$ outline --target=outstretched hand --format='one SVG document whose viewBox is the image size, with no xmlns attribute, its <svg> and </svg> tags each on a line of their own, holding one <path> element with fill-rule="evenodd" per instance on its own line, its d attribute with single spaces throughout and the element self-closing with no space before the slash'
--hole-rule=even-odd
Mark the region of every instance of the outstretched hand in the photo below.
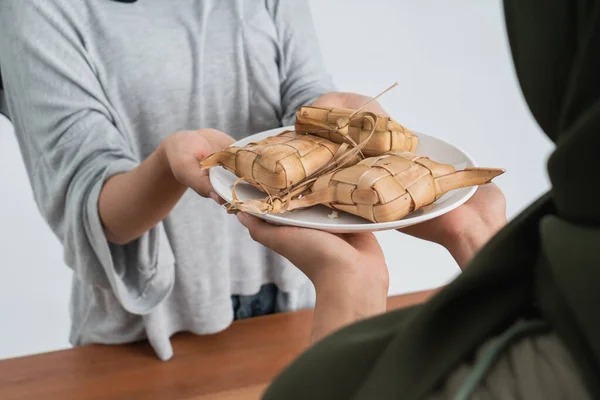
<svg viewBox="0 0 600 400">
<path fill-rule="evenodd" d="M 213 189 L 209 179 L 208 172 L 199 168 L 200 161 L 212 153 L 222 150 L 233 143 L 234 139 L 225 133 L 212 129 L 201 129 L 193 131 L 181 131 L 173 134 L 166 139 L 162 144 L 167 161 L 175 179 L 187 187 L 191 188 L 203 197 L 209 197 L 220 203 L 223 202 Z"/>
<path fill-rule="evenodd" d="M 489 183 L 480 186 L 472 197 L 463 205 L 450 212 L 428 221 L 398 230 L 415 237 L 442 245 L 449 250 L 461 268 L 465 267 L 477 251 L 506 224 L 506 203 L 505 198 L 498 186 L 493 183 Z"/>
<path fill-rule="evenodd" d="M 381 247 L 372 233 L 357 233 L 335 234 L 322 231 L 289 226 L 276 226 L 245 213 L 238 213 L 238 219 L 248 230 L 254 240 L 273 250 L 289 260 L 306 275 L 317 286 L 326 282 L 372 277 L 379 280 L 382 286 L 386 286 L 388 276 L 383 254 Z"/>
<path fill-rule="evenodd" d="M 334 234 L 321 231 L 287 226 L 274 226 L 245 213 L 238 213 L 238 219 L 249 231 L 252 238 L 256 241 L 273 250 L 289 260 L 307 276 L 314 284 L 317 296 L 313 329 L 313 340 L 319 339 L 334 330 L 359 319 L 385 312 L 389 281 L 389 275 L 382 250 L 373 234 L 365 233 Z"/>
</svg>

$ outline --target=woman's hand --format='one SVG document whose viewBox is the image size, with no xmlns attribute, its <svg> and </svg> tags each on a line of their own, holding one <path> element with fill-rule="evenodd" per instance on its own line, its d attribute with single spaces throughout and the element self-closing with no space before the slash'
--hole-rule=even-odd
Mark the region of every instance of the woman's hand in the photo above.
<svg viewBox="0 0 600 400">
<path fill-rule="evenodd" d="M 179 182 L 183 185 L 192 189 L 202 196 L 211 198 L 217 202 L 222 203 L 222 199 L 214 192 L 208 176 L 208 171 L 199 169 L 199 162 L 209 155 L 222 150 L 233 143 L 234 139 L 222 132 L 212 129 L 202 129 L 194 131 L 182 131 L 173 134 L 163 141 L 159 149 L 164 156 L 164 160 L 175 178 Z"/>
<path fill-rule="evenodd" d="M 506 224 L 506 203 L 504 195 L 494 183 L 489 183 L 478 187 L 477 191 L 465 204 L 450 212 L 441 216 L 423 223 L 407 227 L 400 230 L 401 232 L 442 245 L 450 252 L 462 270 L 482 246 Z"/>
<path fill-rule="evenodd" d="M 317 296 L 313 329 L 313 340 L 318 339 L 336 329 L 362 318 L 385 312 L 389 283 L 389 276 L 383 253 L 374 235 L 369 233 L 333 234 L 321 231 L 287 226 L 274 226 L 247 214 L 240 213 L 237 218 L 249 231 L 253 239 L 278 253 L 288 259 L 306 275 L 314 284 Z"/>
<path fill-rule="evenodd" d="M 100 194 L 98 209 L 107 240 L 115 244 L 126 244 L 138 238 L 167 216 L 189 186 L 202 196 L 209 197 L 218 202 L 222 201 L 212 189 L 207 172 L 200 169 L 199 162 L 205 157 L 224 148 L 233 142 L 232 138 L 225 134 L 214 130 L 204 129 L 196 131 L 184 131 L 173 134 L 164 140 L 157 150 L 131 171 L 114 175 L 105 182 Z"/>
</svg>

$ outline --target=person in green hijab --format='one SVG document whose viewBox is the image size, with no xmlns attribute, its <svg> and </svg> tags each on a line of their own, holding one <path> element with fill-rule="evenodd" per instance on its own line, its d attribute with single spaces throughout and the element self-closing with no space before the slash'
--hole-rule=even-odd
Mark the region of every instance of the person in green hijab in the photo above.
<svg viewBox="0 0 600 400">
<path fill-rule="evenodd" d="M 600 0 L 504 0 L 504 12 L 513 59 L 522 91 L 536 121 L 556 145 L 547 166 L 553 188 L 501 229 L 481 248 L 470 248 L 467 240 L 461 249 L 460 238 L 450 239 L 460 250 L 449 248 L 453 254 L 465 253 L 468 266 L 459 277 L 424 304 L 386 313 L 387 271 L 381 250 L 372 234 L 336 235 L 287 227 L 274 227 L 242 213 L 239 217 L 255 239 L 288 258 L 313 280 L 317 293 L 313 331 L 315 344 L 278 376 L 264 394 L 265 399 L 521 399 L 600 399 L 600 208 L 597 203 L 600 180 Z M 478 188 L 477 198 L 502 204 L 496 189 L 489 185 Z M 471 205 L 471 211 L 498 216 L 493 206 Z M 439 239 L 423 225 L 416 234 L 431 240 Z M 444 219 L 431 222 L 443 227 Z M 493 223 L 486 232 L 493 232 Z M 472 259 L 467 255 L 476 251 Z"/>
</svg>

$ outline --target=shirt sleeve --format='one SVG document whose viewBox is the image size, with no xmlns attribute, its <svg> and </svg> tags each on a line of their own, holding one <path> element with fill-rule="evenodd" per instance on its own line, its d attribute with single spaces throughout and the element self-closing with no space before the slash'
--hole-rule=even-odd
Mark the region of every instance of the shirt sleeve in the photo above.
<svg viewBox="0 0 600 400">
<path fill-rule="evenodd" d="M 309 104 L 322 95 L 335 90 L 332 80 L 326 69 L 320 48 L 310 8 L 306 0 L 283 1 L 279 0 L 268 0 L 267 5 L 275 24 L 277 30 L 281 56 L 280 62 L 281 94 L 283 109 L 282 124 L 287 125 L 293 124 L 295 119 L 295 113 L 298 107 Z"/>
<path fill-rule="evenodd" d="M 74 270 L 75 278 L 85 283 L 113 291 L 122 306 L 129 312 L 142 315 L 151 312 L 171 291 L 174 279 L 174 255 L 161 223 L 133 243 L 122 246 L 110 245 L 105 236 L 98 211 L 99 195 L 105 181 L 111 176 L 134 168 L 140 163 L 126 135 L 118 129 L 118 115 L 112 108 L 94 72 L 93 62 L 89 59 L 80 35 L 75 28 L 75 21 L 51 2 L 33 0 L 0 2 L 0 63 L 9 114 L 14 126 L 37 205 L 42 215 L 63 245 L 65 263 Z"/>
</svg>

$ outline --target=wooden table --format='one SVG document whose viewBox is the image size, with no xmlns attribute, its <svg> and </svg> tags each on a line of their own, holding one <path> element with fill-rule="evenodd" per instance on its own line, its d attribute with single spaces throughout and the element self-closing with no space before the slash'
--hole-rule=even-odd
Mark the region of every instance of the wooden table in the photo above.
<svg viewBox="0 0 600 400">
<path fill-rule="evenodd" d="M 118 346 L 94 345 L 54 352 L 0 361 L 0 400 L 29 399 L 41 400 L 52 399 L 129 399 L 192 400 L 258 399 L 263 391 L 274 376 L 304 350 L 308 344 L 312 318 L 312 309 L 249 319 L 234 322 L 231 327 L 218 334 L 202 336 L 187 334 L 177 334 L 172 339 L 174 355 L 169 362 L 160 362 L 147 342 Z M 388 310 L 422 302 L 431 296 L 434 291 L 426 291 L 401 296 L 389 297 Z"/>
</svg>

